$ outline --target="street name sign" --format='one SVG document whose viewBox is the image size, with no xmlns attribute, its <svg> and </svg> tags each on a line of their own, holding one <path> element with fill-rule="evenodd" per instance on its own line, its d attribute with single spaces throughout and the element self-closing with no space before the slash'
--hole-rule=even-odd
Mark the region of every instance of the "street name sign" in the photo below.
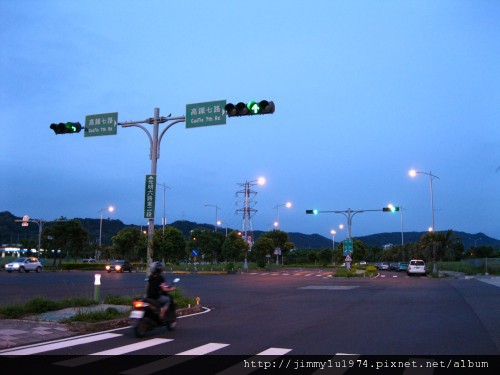
<svg viewBox="0 0 500 375">
<path fill-rule="evenodd" d="M 84 137 L 100 136 L 109 135 L 117 135 L 118 113 L 116 112 L 114 113 L 107 113 L 101 114 L 87 115 L 85 119 L 84 133 Z"/>
<path fill-rule="evenodd" d="M 349 239 L 345 239 L 343 245 L 343 256 L 352 255 L 353 251 L 353 241 Z"/>
<path fill-rule="evenodd" d="M 154 219 L 155 209 L 156 182 L 156 175 L 146 175 L 145 186 L 145 199 L 144 214 L 144 218 L 149 219 Z"/>
<path fill-rule="evenodd" d="M 214 125 L 226 124 L 226 112 L 224 108 L 226 104 L 226 100 L 218 100 L 220 101 L 205 102 L 201 103 L 189 104 L 186 105 L 186 128 L 195 128 Z"/>
</svg>

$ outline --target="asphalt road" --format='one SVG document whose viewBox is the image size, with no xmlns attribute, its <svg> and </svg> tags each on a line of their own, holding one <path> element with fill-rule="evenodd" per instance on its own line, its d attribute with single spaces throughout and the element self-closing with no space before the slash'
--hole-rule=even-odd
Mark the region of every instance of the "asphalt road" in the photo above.
<svg viewBox="0 0 500 375">
<path fill-rule="evenodd" d="M 500 288 L 474 279 L 435 279 L 424 277 L 413 277 L 387 272 L 374 279 L 341 279 L 328 277 L 328 272 L 304 270 L 291 270 L 277 273 L 262 272 L 233 275 L 181 275 L 179 287 L 187 297 L 200 297 L 202 305 L 208 308 L 209 312 L 180 320 L 178 328 L 174 332 L 152 331 L 143 341 L 159 338 L 173 340 L 175 344 L 151 346 L 143 349 L 146 354 L 166 355 L 180 352 L 209 343 L 222 343 L 216 354 L 229 355 L 241 355 L 261 352 L 271 348 L 281 348 L 295 355 L 331 355 L 337 353 L 360 355 L 489 355 L 498 356 L 500 352 Z M 37 296 L 58 299 L 85 295 L 90 297 L 94 295 L 94 273 L 70 271 L 21 274 L 0 272 L 0 304 L 25 301 Z M 112 274 L 102 273 L 100 294 L 141 295 L 145 284 L 144 274 L 136 273 Z M 86 354 L 108 350 L 111 340 L 100 340 L 88 345 L 59 347 L 53 354 Z M 124 328 L 113 340 L 113 345 L 121 347 L 138 343 L 130 328 Z"/>
</svg>

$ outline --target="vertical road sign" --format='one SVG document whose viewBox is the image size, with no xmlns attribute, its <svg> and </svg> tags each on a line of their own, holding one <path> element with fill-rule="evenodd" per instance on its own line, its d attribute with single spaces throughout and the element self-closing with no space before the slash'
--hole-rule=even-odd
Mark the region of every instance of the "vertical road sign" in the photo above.
<svg viewBox="0 0 500 375">
<path fill-rule="evenodd" d="M 345 239 L 343 245 L 343 255 L 346 256 L 348 255 L 352 255 L 353 251 L 353 241 L 350 239 Z"/>
<path fill-rule="evenodd" d="M 155 209 L 156 182 L 156 175 L 146 175 L 145 190 L 145 199 L 144 214 L 144 218 L 149 219 L 154 219 Z"/>
<path fill-rule="evenodd" d="M 226 124 L 226 112 L 224 108 L 226 104 L 226 100 L 221 100 L 219 101 L 205 102 L 201 103 L 189 104 L 186 105 L 186 128 L 194 128 L 215 125 Z"/>
<path fill-rule="evenodd" d="M 84 137 L 98 136 L 111 135 L 117 135 L 118 113 L 116 112 L 114 113 L 110 113 L 90 115 L 86 115 L 85 122 Z"/>
</svg>

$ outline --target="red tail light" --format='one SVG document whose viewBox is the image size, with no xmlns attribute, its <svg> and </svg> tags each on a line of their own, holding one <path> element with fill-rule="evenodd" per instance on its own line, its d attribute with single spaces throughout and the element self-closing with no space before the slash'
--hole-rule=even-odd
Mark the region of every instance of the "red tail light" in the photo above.
<svg viewBox="0 0 500 375">
<path fill-rule="evenodd" d="M 144 302 L 140 300 L 137 300 L 132 303 L 135 309 L 139 309 L 149 306 L 149 304 Z"/>
</svg>

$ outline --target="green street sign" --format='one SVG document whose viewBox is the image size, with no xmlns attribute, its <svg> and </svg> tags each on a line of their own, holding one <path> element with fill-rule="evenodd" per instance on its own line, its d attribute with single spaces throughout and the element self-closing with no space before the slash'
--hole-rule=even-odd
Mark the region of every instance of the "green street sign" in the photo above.
<svg viewBox="0 0 500 375">
<path fill-rule="evenodd" d="M 145 184 L 145 199 L 144 214 L 144 218 L 149 219 L 154 219 L 155 209 L 156 184 L 156 175 L 146 175 Z"/>
<path fill-rule="evenodd" d="M 85 119 L 84 137 L 101 136 L 108 135 L 117 135 L 118 113 L 116 112 L 114 113 L 107 113 L 103 114 L 87 115 Z"/>
<path fill-rule="evenodd" d="M 345 239 L 343 243 L 343 256 L 352 255 L 353 251 L 353 241 L 349 239 Z"/>
<path fill-rule="evenodd" d="M 206 126 L 226 124 L 226 112 L 224 108 L 226 104 L 226 100 L 216 101 L 191 104 L 186 104 L 186 128 L 196 128 Z"/>
</svg>

